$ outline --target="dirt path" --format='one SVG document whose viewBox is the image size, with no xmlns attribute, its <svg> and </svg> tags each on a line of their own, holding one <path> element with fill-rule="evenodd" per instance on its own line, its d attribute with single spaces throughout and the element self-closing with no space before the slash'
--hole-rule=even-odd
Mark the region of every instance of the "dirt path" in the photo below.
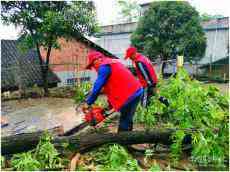
<svg viewBox="0 0 230 172">
<path fill-rule="evenodd" d="M 227 83 L 222 83 L 224 84 L 218 83 L 209 83 L 211 84 L 207 83 L 209 84 L 205 84 L 206 86 L 213 85 L 219 88 L 222 93 L 228 95 L 229 91 L 229 84 Z"/>
</svg>

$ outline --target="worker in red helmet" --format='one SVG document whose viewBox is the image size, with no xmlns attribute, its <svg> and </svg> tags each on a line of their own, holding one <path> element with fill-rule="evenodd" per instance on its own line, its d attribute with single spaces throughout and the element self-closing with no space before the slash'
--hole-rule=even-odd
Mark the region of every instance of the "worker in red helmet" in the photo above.
<svg viewBox="0 0 230 172">
<path fill-rule="evenodd" d="M 119 60 L 106 57 L 101 53 L 96 51 L 93 51 L 88 54 L 88 64 L 86 68 L 92 70 L 94 69 L 98 75 L 91 92 L 87 98 L 85 103 L 84 108 L 86 108 L 94 103 L 102 89 L 104 94 L 107 96 L 109 104 L 112 106 L 115 111 L 120 111 L 121 114 L 119 124 L 118 131 L 127 131 L 132 130 L 133 126 L 133 117 L 135 113 L 138 104 L 141 99 L 143 93 L 143 89 L 141 85 L 138 81 L 132 74 Z"/>
<path fill-rule="evenodd" d="M 145 108 L 148 104 L 149 106 L 151 96 L 153 96 L 155 92 L 155 88 L 158 81 L 156 73 L 154 68 L 150 60 L 146 57 L 139 53 L 138 53 L 136 48 L 131 46 L 126 51 L 125 59 L 131 59 L 134 65 L 135 71 L 136 69 L 137 76 L 144 89 L 145 89 L 143 98 L 142 99 L 142 104 Z"/>
</svg>

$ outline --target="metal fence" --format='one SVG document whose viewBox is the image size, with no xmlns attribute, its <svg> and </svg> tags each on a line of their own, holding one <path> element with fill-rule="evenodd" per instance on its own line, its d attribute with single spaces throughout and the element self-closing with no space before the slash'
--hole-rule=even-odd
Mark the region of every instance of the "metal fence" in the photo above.
<svg viewBox="0 0 230 172">
<path fill-rule="evenodd" d="M 11 65 L 8 67 L 2 67 L 1 70 L 1 82 L 2 90 L 20 89 L 24 89 L 36 85 L 40 86 L 43 83 L 41 69 L 40 65 L 34 65 L 30 64 L 32 65 Z M 96 73 L 87 70 L 83 70 L 83 68 L 76 64 L 50 64 L 49 67 L 48 74 L 47 79 L 48 77 L 48 82 L 50 86 L 68 86 L 73 85 L 86 81 L 94 81 L 96 77 Z"/>
<path fill-rule="evenodd" d="M 205 64 L 201 64 L 195 63 L 197 64 L 184 63 L 183 67 L 185 68 L 192 77 L 198 79 L 198 80 L 207 81 L 226 82 L 229 80 L 229 64 L 209 64 L 203 65 Z M 167 61 L 166 64 L 164 72 L 167 75 L 165 76 L 170 76 L 171 74 L 176 73 L 176 63 L 171 61 Z M 162 64 L 160 63 L 159 63 L 155 65 L 155 68 L 158 74 L 161 73 Z"/>
<path fill-rule="evenodd" d="M 40 70 L 40 65 L 12 65 L 6 68 L 2 67 L 1 70 L 2 85 L 2 89 L 17 88 L 23 88 L 30 87 L 34 85 L 42 85 L 42 76 Z M 50 85 L 57 86 L 68 86 L 77 84 L 85 81 L 89 81 L 93 82 L 96 78 L 96 73 L 88 70 L 84 70 L 80 65 L 74 64 L 49 64 L 48 80 Z M 216 80 L 229 81 L 229 64 L 215 64 L 210 65 L 192 64 L 185 63 L 184 66 L 188 73 L 197 79 L 208 80 Z M 175 72 L 175 64 L 168 62 L 166 65 L 165 72 L 168 76 Z M 161 63 L 157 63 L 159 64 L 155 64 L 155 68 L 158 75 L 161 71 Z"/>
</svg>

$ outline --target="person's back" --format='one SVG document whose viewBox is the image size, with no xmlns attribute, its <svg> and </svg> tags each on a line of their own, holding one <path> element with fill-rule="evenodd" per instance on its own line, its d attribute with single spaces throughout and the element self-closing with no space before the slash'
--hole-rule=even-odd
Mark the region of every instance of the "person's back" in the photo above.
<svg viewBox="0 0 230 172">
<path fill-rule="evenodd" d="M 150 60 L 146 57 L 137 52 L 136 48 L 134 47 L 130 47 L 126 50 L 126 54 L 125 59 L 130 58 L 134 64 L 135 69 L 137 74 L 137 76 L 141 84 L 145 89 L 143 98 L 142 99 L 142 104 L 145 108 L 149 103 L 150 105 L 150 97 L 154 95 L 155 93 L 155 89 L 158 79 L 157 81 L 157 76 L 155 72 L 155 70 Z"/>
<path fill-rule="evenodd" d="M 115 109 L 119 109 L 129 98 L 136 91 L 141 88 L 141 84 L 138 81 L 126 67 L 118 60 L 116 60 L 108 58 L 104 58 L 100 66 L 105 65 L 109 65 L 111 68 L 111 72 L 109 77 L 108 80 L 104 86 L 103 92 L 107 95 L 110 102 L 110 103 L 114 105 Z"/>
<path fill-rule="evenodd" d="M 152 87 L 156 85 L 158 81 L 156 73 L 154 68 L 150 60 L 146 57 L 139 53 L 137 53 L 136 58 L 134 60 L 135 64 L 135 68 L 137 72 L 137 75 L 141 83 L 144 88 L 148 86 L 152 86 Z M 148 76 L 143 75 L 142 68 L 146 71 L 146 75 Z M 149 84 L 148 82 L 149 80 Z"/>
</svg>

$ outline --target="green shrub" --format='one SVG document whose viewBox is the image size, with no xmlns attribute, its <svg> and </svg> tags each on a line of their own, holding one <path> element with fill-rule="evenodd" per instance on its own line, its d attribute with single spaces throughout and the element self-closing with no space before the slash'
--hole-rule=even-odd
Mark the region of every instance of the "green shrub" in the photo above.
<svg viewBox="0 0 230 172">
<path fill-rule="evenodd" d="M 153 172 L 157 172 L 162 170 L 161 169 L 160 166 L 156 163 L 154 164 L 150 167 L 149 171 Z"/>
<path fill-rule="evenodd" d="M 137 160 L 133 159 L 127 152 L 123 147 L 117 144 L 112 144 L 110 145 L 105 145 L 91 152 L 90 153 L 89 155 L 93 157 L 93 161 L 97 164 L 97 170 L 104 171 L 109 171 L 113 170 L 120 171 L 138 171 L 142 169 L 138 166 Z"/>
<path fill-rule="evenodd" d="M 76 92 L 74 97 L 75 103 L 79 103 L 83 101 L 84 100 L 85 100 L 87 94 L 90 90 L 92 86 L 92 84 L 88 82 L 84 82 L 82 83 L 76 87 Z"/>
<path fill-rule="evenodd" d="M 0 158 L 1 158 L 1 169 L 5 168 L 5 159 L 2 155 Z"/>
<path fill-rule="evenodd" d="M 42 170 L 55 169 L 59 169 L 64 167 L 63 165 L 63 161 L 59 156 L 58 152 L 57 151 L 51 143 L 51 137 L 49 133 L 45 132 L 40 139 L 39 143 L 35 149 L 31 151 L 19 154 L 14 154 L 11 160 L 11 165 L 15 170 L 26 171 Z"/>
<path fill-rule="evenodd" d="M 214 86 L 204 87 L 199 81 L 190 79 L 188 74 L 184 69 L 178 70 L 177 77 L 171 77 L 167 80 L 160 80 L 158 86 L 159 90 L 159 94 L 152 98 L 151 106 L 146 109 L 141 108 L 135 116 L 135 121 L 143 124 L 147 127 L 153 128 L 154 127 L 159 128 L 159 126 L 164 128 L 169 126 L 178 130 L 172 137 L 174 142 L 171 146 L 171 159 L 175 162 L 180 158 L 182 142 L 186 135 L 190 134 L 192 137 L 192 147 L 193 145 L 191 160 L 196 163 L 204 165 L 213 164 L 217 166 L 224 166 L 224 160 L 228 159 L 229 154 L 228 150 L 229 146 L 228 119 L 228 98 L 220 93 L 219 89 Z M 168 99 L 170 105 L 167 107 L 159 102 L 158 99 L 159 95 Z"/>
<path fill-rule="evenodd" d="M 33 156 L 31 152 L 25 152 L 27 153 L 15 154 L 11 160 L 11 166 L 12 166 L 14 170 L 21 171 L 33 171 L 41 169 L 41 165 L 39 161 L 36 160 Z"/>
<path fill-rule="evenodd" d="M 35 152 L 34 157 L 40 162 L 42 170 L 43 169 L 54 169 L 61 168 L 63 167 L 61 157 L 60 159 L 59 154 L 57 151 L 54 147 L 54 146 L 51 142 L 51 137 L 48 133 L 44 133 L 44 134 L 41 138 L 38 145 L 37 146 L 35 150 Z"/>
</svg>

